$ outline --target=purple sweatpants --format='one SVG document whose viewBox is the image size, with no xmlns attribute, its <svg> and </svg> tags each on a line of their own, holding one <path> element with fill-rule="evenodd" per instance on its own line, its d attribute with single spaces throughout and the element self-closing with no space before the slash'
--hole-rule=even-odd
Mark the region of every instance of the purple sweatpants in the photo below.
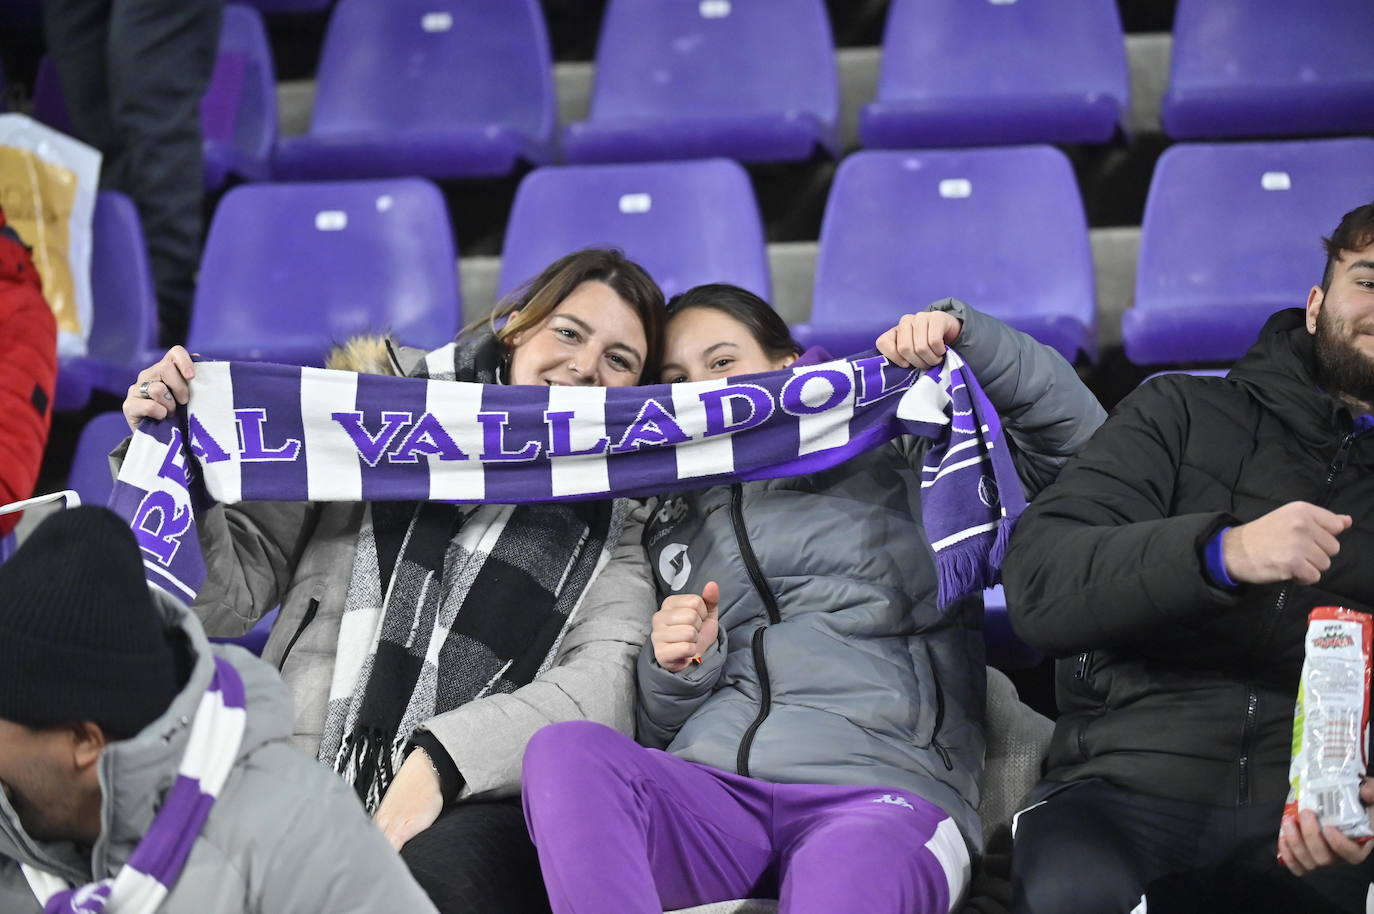
<svg viewBox="0 0 1374 914">
<path fill-rule="evenodd" d="M 650 914 L 734 898 L 779 897 L 781 914 L 860 912 L 867 914 L 947 914 L 967 883 L 970 867 L 966 846 L 952 820 L 939 808 L 912 793 L 888 788 L 769 783 L 728 773 L 649 749 L 600 724 L 582 721 L 549 725 L 532 738 L 523 759 L 524 808 L 555 914 Z"/>
</svg>

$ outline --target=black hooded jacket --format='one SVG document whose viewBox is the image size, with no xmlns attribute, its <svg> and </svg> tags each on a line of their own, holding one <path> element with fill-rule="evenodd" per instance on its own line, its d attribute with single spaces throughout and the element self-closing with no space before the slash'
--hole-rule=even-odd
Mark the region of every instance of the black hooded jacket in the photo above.
<svg viewBox="0 0 1374 914">
<path fill-rule="evenodd" d="M 1047 763 L 1047 777 L 1055 781 L 1099 777 L 1124 788 L 1162 797 L 1214 805 L 1281 804 L 1286 795 L 1293 714 L 1307 615 L 1315 606 L 1336 605 L 1374 612 L 1374 433 L 1357 436 L 1350 410 L 1318 388 L 1312 342 L 1300 310 L 1286 310 L 1269 318 L 1256 344 L 1225 379 L 1168 374 L 1144 385 L 1123 401 L 1093 439 L 1022 516 L 1004 571 L 1009 611 L 1020 636 L 1057 657 L 1058 719 Z M 1341 550 L 1318 584 L 1243 585 L 1230 592 L 1213 586 L 1204 569 L 1205 544 L 1224 526 L 1242 524 L 1299 499 L 1353 516 L 1354 526 L 1340 537 Z"/>
</svg>

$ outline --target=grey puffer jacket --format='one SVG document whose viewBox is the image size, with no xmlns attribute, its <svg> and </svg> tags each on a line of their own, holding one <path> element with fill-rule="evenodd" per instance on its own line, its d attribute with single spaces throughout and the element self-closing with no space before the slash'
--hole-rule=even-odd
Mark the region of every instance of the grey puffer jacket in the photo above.
<svg viewBox="0 0 1374 914">
<path fill-rule="evenodd" d="M 191 720 L 210 681 L 215 653 L 231 661 L 243 679 L 247 701 L 247 725 L 238 758 L 178 879 L 159 911 L 168 914 L 274 914 L 315 911 L 373 914 L 380 911 L 433 912 L 434 907 L 344 782 L 290 745 L 291 702 L 273 669 L 236 647 L 211 647 L 193 616 L 183 607 L 158 592 L 157 600 L 170 628 L 179 628 L 195 660 L 186 685 L 164 714 L 131 739 L 109 744 L 101 754 L 99 776 L 104 796 L 100 839 L 87 854 L 70 842 L 40 842 L 26 834 L 10 802 L 0 790 L 0 911 L 13 914 L 43 910 L 19 867 L 24 863 L 78 884 L 111 877 L 123 866 L 148 828 L 173 782 L 187 745 Z"/>
<path fill-rule="evenodd" d="M 651 643 L 640 653 L 640 741 L 689 760 L 769 781 L 887 787 L 913 791 L 948 811 L 975 853 L 982 847 L 977 812 L 984 748 L 982 725 L 986 686 L 979 599 L 966 600 L 942 612 L 936 605 L 937 577 L 920 512 L 920 462 L 925 443 L 907 439 L 869 451 L 836 468 L 807 476 L 717 487 L 664 500 L 650 519 L 646 542 L 662 595 L 699 592 L 709 580 L 719 583 L 721 634 L 700 664 L 673 675 L 657 665 Z M 954 299 L 931 305 L 964 321 L 956 347 L 1005 419 L 1023 485 L 1032 495 L 1049 483 L 1106 417 L 1104 411 L 1062 356 Z"/>
</svg>

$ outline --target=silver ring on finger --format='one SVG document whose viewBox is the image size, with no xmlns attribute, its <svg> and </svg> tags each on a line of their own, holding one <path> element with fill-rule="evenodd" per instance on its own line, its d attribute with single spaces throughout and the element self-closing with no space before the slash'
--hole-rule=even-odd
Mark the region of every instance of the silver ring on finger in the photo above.
<svg viewBox="0 0 1374 914">
<path fill-rule="evenodd" d="M 158 379 L 149 379 L 141 382 L 138 386 L 138 394 L 141 398 L 151 400 L 153 398 L 149 390 L 151 384 Z"/>
</svg>

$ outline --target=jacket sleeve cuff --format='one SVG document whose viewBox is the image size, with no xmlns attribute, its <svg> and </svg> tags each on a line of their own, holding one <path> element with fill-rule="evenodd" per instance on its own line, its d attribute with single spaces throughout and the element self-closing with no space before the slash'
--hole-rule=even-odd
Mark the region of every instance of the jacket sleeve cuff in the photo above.
<svg viewBox="0 0 1374 914">
<path fill-rule="evenodd" d="M 445 806 L 455 802 L 464 784 L 464 779 L 456 764 L 441 742 L 431 732 L 424 730 L 417 730 L 412 736 L 407 747 L 407 755 L 417 749 L 422 750 L 432 763 L 439 778 L 441 793 Z"/>
<path fill-rule="evenodd" d="M 1238 583 L 1231 578 L 1225 567 L 1223 539 L 1226 532 L 1233 528 L 1229 525 L 1222 528 L 1207 541 L 1204 552 L 1204 567 L 1211 583 L 1218 588 L 1225 590 L 1233 590 L 1239 587 Z"/>
<path fill-rule="evenodd" d="M 700 663 L 692 663 L 676 673 L 668 671 L 659 665 L 654 656 L 652 642 L 647 640 L 640 656 L 640 673 L 652 681 L 656 690 L 675 695 L 691 695 L 703 691 L 703 684 L 708 689 L 719 675 L 724 663 L 727 643 L 725 630 L 722 625 L 715 644 L 704 653 Z"/>
</svg>

